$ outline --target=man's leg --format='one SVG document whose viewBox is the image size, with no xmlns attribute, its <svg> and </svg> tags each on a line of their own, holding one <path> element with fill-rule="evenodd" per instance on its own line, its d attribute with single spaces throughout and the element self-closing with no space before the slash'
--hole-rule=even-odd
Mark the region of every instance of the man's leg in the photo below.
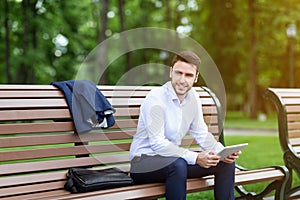
<svg viewBox="0 0 300 200">
<path fill-rule="evenodd" d="M 234 195 L 235 169 L 235 163 L 228 164 L 223 162 L 219 162 L 221 163 L 217 166 L 218 169 L 216 170 L 215 177 L 215 189 L 214 187 L 215 198 L 216 200 L 221 199 L 227 199 L 229 200 L 234 199 Z"/>
<path fill-rule="evenodd" d="M 181 158 L 174 158 L 158 156 L 144 156 L 136 160 L 131 163 L 131 176 L 136 184 L 152 183 L 159 182 L 165 182 L 166 186 L 166 199 L 171 200 L 182 200 L 186 199 L 186 188 L 187 168 L 187 164 L 185 160 Z M 148 166 L 153 165 L 150 167 Z"/>
<path fill-rule="evenodd" d="M 177 160 L 168 166 L 168 176 L 166 180 L 166 199 L 174 200 L 176 199 L 181 200 L 185 200 L 186 198 L 186 189 L 187 169 L 187 163 L 184 159 L 180 158 L 177 159 Z"/>
<path fill-rule="evenodd" d="M 235 163 L 229 164 L 222 162 L 220 162 L 217 166 L 208 168 L 204 168 L 198 165 L 189 165 L 188 168 L 188 178 L 196 178 L 203 177 L 209 175 L 215 175 L 215 185 L 214 190 L 215 200 L 230 200 L 234 199 L 234 185 L 235 167 Z"/>
</svg>

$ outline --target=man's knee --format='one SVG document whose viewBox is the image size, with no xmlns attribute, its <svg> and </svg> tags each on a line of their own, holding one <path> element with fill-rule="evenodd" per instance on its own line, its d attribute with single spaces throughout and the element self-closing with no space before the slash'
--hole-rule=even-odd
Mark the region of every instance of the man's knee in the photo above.
<svg viewBox="0 0 300 200">
<path fill-rule="evenodd" d="M 169 167 L 170 173 L 173 174 L 173 173 L 177 175 L 178 176 L 182 176 L 180 177 L 186 179 L 187 175 L 187 163 L 184 159 L 180 158 L 176 159 Z"/>
<path fill-rule="evenodd" d="M 233 163 L 230 163 L 220 162 L 217 166 L 216 174 L 220 173 L 226 175 L 224 174 L 228 174 L 229 176 L 229 174 L 234 175 L 235 171 L 235 165 L 234 161 Z"/>
</svg>

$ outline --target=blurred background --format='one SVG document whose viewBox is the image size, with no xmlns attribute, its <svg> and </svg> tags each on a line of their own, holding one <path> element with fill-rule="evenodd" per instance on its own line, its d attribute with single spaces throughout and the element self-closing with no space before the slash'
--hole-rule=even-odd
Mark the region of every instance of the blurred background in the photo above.
<svg viewBox="0 0 300 200">
<path fill-rule="evenodd" d="M 74 79 L 80 65 L 91 51 L 101 42 L 126 30 L 142 27 L 158 27 L 171 29 L 191 37 L 204 47 L 216 64 L 224 81 L 227 98 L 227 109 L 246 113 L 250 118 L 255 119 L 264 114 L 272 111 L 273 107 L 267 107 L 263 101 L 262 94 L 267 87 L 299 87 L 300 63 L 298 59 L 300 55 L 299 35 L 296 30 L 298 26 L 300 30 L 300 0 L 156 0 L 15 0 L 0 0 L 0 21 L 1 25 L 0 34 L 0 83 L 19 84 L 48 84 L 53 81 L 58 81 Z M 128 53 L 112 63 L 102 79 L 101 84 L 116 84 L 122 74 L 136 66 L 148 63 L 160 63 L 168 65 L 171 58 L 171 53 L 155 49 L 143 49 Z M 205 84 L 200 81 L 199 85 Z"/>
</svg>

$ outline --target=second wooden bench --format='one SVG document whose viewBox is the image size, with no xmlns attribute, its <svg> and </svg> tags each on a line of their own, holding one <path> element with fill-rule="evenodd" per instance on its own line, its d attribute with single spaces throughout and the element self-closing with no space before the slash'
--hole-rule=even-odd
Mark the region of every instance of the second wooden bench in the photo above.
<svg viewBox="0 0 300 200">
<path fill-rule="evenodd" d="M 277 110 L 278 121 L 278 125 L 279 137 L 281 146 L 283 153 L 283 159 L 285 164 L 289 171 L 289 178 L 286 190 L 286 196 L 291 199 L 300 199 L 300 185 L 293 184 L 293 174 L 294 172 L 299 179 L 300 177 L 300 89 L 292 88 L 269 88 L 265 92 L 265 97 L 272 100 Z"/>
</svg>

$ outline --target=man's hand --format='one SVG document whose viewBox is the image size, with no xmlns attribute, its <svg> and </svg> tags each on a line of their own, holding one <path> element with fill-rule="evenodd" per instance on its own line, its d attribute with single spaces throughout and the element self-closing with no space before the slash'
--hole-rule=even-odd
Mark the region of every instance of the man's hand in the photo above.
<svg viewBox="0 0 300 200">
<path fill-rule="evenodd" d="M 220 160 L 220 156 L 216 155 L 214 151 L 208 150 L 207 151 L 203 151 L 199 153 L 196 161 L 197 164 L 205 168 L 208 168 L 212 166 L 216 166 L 219 162 Z"/>
<path fill-rule="evenodd" d="M 239 155 L 243 152 L 239 151 L 237 152 L 232 154 L 227 157 L 223 160 L 223 162 L 228 163 L 232 163 L 237 159 L 239 158 Z"/>
</svg>

